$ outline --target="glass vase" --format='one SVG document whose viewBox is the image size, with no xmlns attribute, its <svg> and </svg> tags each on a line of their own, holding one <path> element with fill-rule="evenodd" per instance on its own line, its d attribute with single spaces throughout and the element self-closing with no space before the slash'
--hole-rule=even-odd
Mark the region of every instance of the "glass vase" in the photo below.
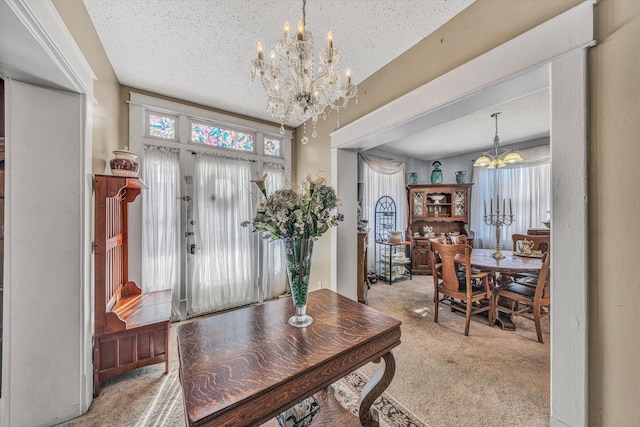
<svg viewBox="0 0 640 427">
<path fill-rule="evenodd" d="M 309 325 L 313 322 L 313 318 L 306 314 L 306 308 L 311 264 L 311 260 L 313 245 L 313 239 L 285 239 L 284 242 L 287 270 L 293 302 L 295 307 L 295 315 L 288 320 L 289 324 L 295 327 L 305 327 Z"/>
</svg>

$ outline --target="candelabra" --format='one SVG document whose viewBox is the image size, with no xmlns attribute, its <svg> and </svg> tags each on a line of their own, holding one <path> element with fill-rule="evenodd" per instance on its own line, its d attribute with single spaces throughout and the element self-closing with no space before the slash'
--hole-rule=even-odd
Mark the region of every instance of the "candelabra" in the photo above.
<svg viewBox="0 0 640 427">
<path fill-rule="evenodd" d="M 506 214 L 506 200 L 503 198 L 502 211 L 500 209 L 500 199 L 498 196 L 496 203 L 496 213 L 493 212 L 493 197 L 490 202 L 490 214 L 487 216 L 486 201 L 484 203 L 484 220 L 485 224 L 497 227 L 496 228 L 496 252 L 491 255 L 496 259 L 501 259 L 505 258 L 501 251 L 501 226 L 510 226 L 514 221 L 514 216 L 512 212 L 512 203 L 510 198 L 509 201 L 509 214 Z"/>
</svg>

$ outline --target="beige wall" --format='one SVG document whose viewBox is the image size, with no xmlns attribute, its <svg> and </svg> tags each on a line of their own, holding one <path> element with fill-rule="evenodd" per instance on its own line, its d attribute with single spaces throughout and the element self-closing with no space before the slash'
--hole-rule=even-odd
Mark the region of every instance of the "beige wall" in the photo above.
<svg viewBox="0 0 640 427">
<path fill-rule="evenodd" d="M 589 340 L 590 344 L 589 405 L 590 426 L 635 426 L 640 418 L 640 408 L 636 402 L 640 392 L 640 335 L 636 332 L 640 321 L 640 282 L 632 268 L 640 251 L 640 244 L 635 238 L 640 232 L 640 169 L 636 166 L 640 155 L 640 78 L 638 74 L 640 67 L 640 0 L 601 0 L 595 9 L 596 46 L 589 51 L 590 83 L 590 126 L 589 205 L 590 227 Z M 580 3 L 580 0 L 479 0 L 438 30 L 359 85 L 358 104 L 351 102 L 348 108 L 340 113 L 340 122 L 343 126 L 410 91 Z M 298 154 L 296 168 L 299 177 L 319 170 L 330 171 L 330 133 L 336 129 L 336 116 L 332 113 L 327 120 L 318 124 L 318 136 L 307 145 L 299 145 L 302 132 L 298 129 Z M 330 280 L 329 240 L 316 248 L 311 283 Z"/>
<path fill-rule="evenodd" d="M 347 108 L 339 113 L 340 127 L 345 125 L 434 79 L 580 3 L 580 0 L 478 0 L 439 29 L 358 85 L 357 105 L 352 99 Z M 302 127 L 296 132 L 297 161 L 296 166 L 297 176 L 303 177 L 308 173 L 314 174 L 318 171 L 326 171 L 329 177 L 331 172 L 330 133 L 337 129 L 335 111 L 324 121 L 320 120 L 318 124 L 318 137 L 311 138 L 312 126 L 307 124 L 308 145 L 301 145 Z M 322 238 L 315 247 L 310 283 L 312 289 L 320 280 L 326 288 L 331 279 L 330 239 L 328 235 Z M 344 66 L 348 66 L 348 58 L 343 58 Z M 343 200 L 343 204 L 356 202 Z"/>
<path fill-rule="evenodd" d="M 640 392 L 640 337 L 636 330 L 640 320 L 639 308 L 640 282 L 632 268 L 640 251 L 640 244 L 634 237 L 640 234 L 640 222 L 637 218 L 640 210 L 640 168 L 635 164 L 640 157 L 640 81 L 637 71 L 640 67 L 640 0 L 602 0 L 595 8 L 596 39 L 599 44 L 589 52 L 591 134 L 589 176 L 590 253 L 589 334 L 590 346 L 590 425 L 595 426 L 633 426 L 640 417 L 640 408 L 636 402 Z M 348 109 L 340 113 L 340 122 L 343 126 L 408 92 L 578 4 L 579 0 L 478 0 L 441 28 L 359 85 L 358 104 L 352 101 Z M 118 117 L 126 119 L 123 100 L 128 98 L 126 90 L 120 88 L 81 0 L 52 0 L 98 77 L 95 88 L 94 141 L 94 171 L 101 173 L 112 149 L 124 147 L 127 135 L 125 119 L 118 125 Z M 336 116 L 332 114 L 324 121 L 319 121 L 317 138 L 310 138 L 312 130 L 308 128 L 309 145 L 299 145 L 302 129 L 297 130 L 294 165 L 297 178 L 323 171 L 327 177 L 331 174 L 330 133 L 336 129 Z M 330 239 L 327 234 L 316 244 L 311 282 L 314 287 L 320 279 L 326 287 L 330 282 Z"/>
<path fill-rule="evenodd" d="M 93 173 L 104 173 L 107 161 L 113 157 L 111 151 L 123 148 L 126 144 L 126 140 L 120 140 L 119 124 L 120 111 L 123 106 L 119 97 L 119 83 L 82 0 L 52 0 L 53 4 L 65 23 L 98 79 L 94 83 L 93 95 L 96 101 L 93 106 L 93 138 L 92 169 Z"/>
<path fill-rule="evenodd" d="M 638 328 L 640 321 L 640 280 L 635 269 L 640 251 L 640 241 L 636 238 L 640 233 L 640 169 L 637 164 L 640 157 L 640 22 L 640 2 L 635 0 L 603 0 L 595 7 L 595 25 L 597 45 L 589 51 L 590 95 L 590 128 L 589 203 L 590 283 L 589 302 L 590 410 L 591 426 L 637 426 L 640 422 L 640 335 Z"/>
</svg>

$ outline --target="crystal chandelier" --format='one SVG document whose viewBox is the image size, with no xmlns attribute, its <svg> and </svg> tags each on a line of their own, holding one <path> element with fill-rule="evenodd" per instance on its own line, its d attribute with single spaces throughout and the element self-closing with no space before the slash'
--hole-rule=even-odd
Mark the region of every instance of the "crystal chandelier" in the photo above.
<svg viewBox="0 0 640 427">
<path fill-rule="evenodd" d="M 264 59 L 263 43 L 258 42 L 258 57 L 251 62 L 251 81 L 259 76 L 268 97 L 267 108 L 281 123 L 280 133 L 285 134 L 284 125 L 292 116 L 305 123 L 303 129 L 304 135 L 301 141 L 305 145 L 308 141 L 306 134 L 306 121 L 311 118 L 314 127 L 312 137 L 317 137 L 316 126 L 319 117 L 326 119 L 327 115 L 326 108 L 334 109 L 338 112 L 347 106 L 349 99 L 357 94 L 357 86 L 351 82 L 350 69 L 346 70 L 345 82 L 341 84 L 341 79 L 336 69 L 341 59 L 341 52 L 333 47 L 333 33 L 329 31 L 326 47 L 319 52 L 318 74 L 314 74 L 313 58 L 314 50 L 314 39 L 312 33 L 306 29 L 306 0 L 303 0 L 302 12 L 303 20 L 298 22 L 297 35 L 291 38 L 289 22 L 285 22 L 284 37 L 276 42 L 276 52 L 271 51 L 269 60 Z"/>
<path fill-rule="evenodd" d="M 494 140 L 494 144 L 491 150 L 482 154 L 482 156 L 477 159 L 473 165 L 473 167 L 486 167 L 489 169 L 501 168 L 513 163 L 523 161 L 523 158 L 518 153 L 513 150 L 502 149 L 499 144 L 498 129 L 498 116 L 501 112 L 496 112 L 490 116 L 495 118 L 495 124 L 496 130 Z"/>
</svg>

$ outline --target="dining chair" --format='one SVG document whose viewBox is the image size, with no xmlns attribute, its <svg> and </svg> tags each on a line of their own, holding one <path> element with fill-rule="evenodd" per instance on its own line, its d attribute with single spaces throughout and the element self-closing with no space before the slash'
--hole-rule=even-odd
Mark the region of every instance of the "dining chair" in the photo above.
<svg viewBox="0 0 640 427">
<path fill-rule="evenodd" d="M 472 248 L 468 245 L 462 244 L 457 245 L 432 242 L 431 261 L 434 285 L 435 306 L 434 315 L 434 322 L 438 324 L 438 316 L 440 304 L 447 305 L 454 311 L 464 312 L 466 316 L 465 323 L 465 336 L 469 335 L 470 320 L 472 315 L 487 312 L 489 319 L 489 325 L 493 324 L 491 305 L 491 291 L 488 279 L 488 273 L 484 272 L 477 274 L 471 274 L 470 257 Z M 440 275 L 436 269 L 435 260 L 436 254 L 440 256 L 441 262 Z M 465 266 L 465 272 L 461 275 L 457 267 L 460 264 Z M 440 299 L 441 293 L 443 297 Z"/>
<path fill-rule="evenodd" d="M 469 244 L 468 239 L 466 235 L 460 234 L 461 235 L 451 236 L 450 237 L 451 243 L 454 244 Z"/>
<path fill-rule="evenodd" d="M 432 237 L 434 238 L 429 238 L 429 241 L 431 245 L 431 248 L 433 248 L 433 243 L 445 244 L 449 244 L 450 240 L 447 239 L 447 237 Z M 438 271 L 440 271 L 441 261 L 439 255 L 435 254 L 435 255 L 432 262 L 430 258 L 430 265 L 434 266 L 435 265 Z M 433 249 L 431 249 L 429 254 L 434 256 L 433 252 Z"/>
<path fill-rule="evenodd" d="M 503 287 L 499 287 L 494 290 L 492 302 L 492 318 L 496 319 L 499 311 L 526 318 L 534 321 L 539 342 L 544 344 L 541 327 L 541 319 L 550 316 L 550 255 L 547 251 L 543 256 L 543 264 L 538 276 L 537 282 L 534 289 L 526 283 L 516 282 L 509 283 Z"/>
<path fill-rule="evenodd" d="M 432 275 L 435 270 L 437 277 L 441 277 L 441 265 L 442 265 L 440 257 L 438 254 L 434 254 L 433 249 L 433 243 L 448 244 L 451 242 L 447 237 L 433 237 L 428 239 L 431 245 L 431 248 L 429 252 L 429 264 L 432 268 Z M 436 302 L 437 294 L 434 293 L 434 303 Z"/>
<path fill-rule="evenodd" d="M 514 234 L 512 235 L 513 251 L 517 253 L 517 243 L 525 240 L 533 242 L 532 250 L 540 251 L 542 254 L 550 251 L 550 235 L 536 235 Z M 534 287 L 537 281 L 538 275 L 537 273 L 528 273 L 520 273 L 512 275 L 512 280 L 521 282 L 522 283 Z"/>
</svg>

